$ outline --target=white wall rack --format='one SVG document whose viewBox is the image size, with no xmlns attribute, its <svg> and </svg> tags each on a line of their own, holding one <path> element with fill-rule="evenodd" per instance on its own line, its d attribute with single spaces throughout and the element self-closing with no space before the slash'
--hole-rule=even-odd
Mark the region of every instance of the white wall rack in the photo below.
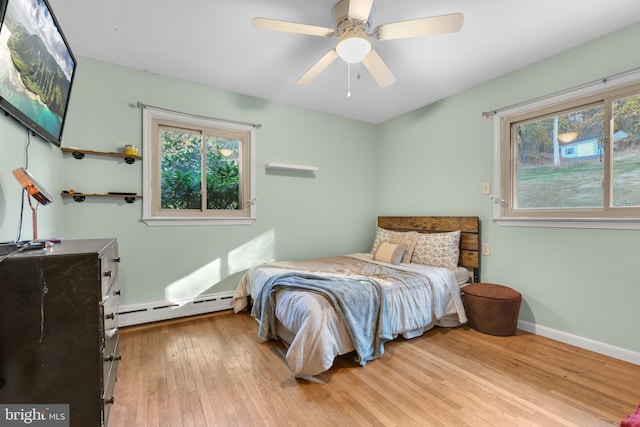
<svg viewBox="0 0 640 427">
<path fill-rule="evenodd" d="M 301 171 L 314 172 L 318 170 L 319 167 L 302 165 L 290 164 L 272 162 L 267 164 L 264 166 L 268 169 L 290 170 L 295 171 Z"/>
</svg>

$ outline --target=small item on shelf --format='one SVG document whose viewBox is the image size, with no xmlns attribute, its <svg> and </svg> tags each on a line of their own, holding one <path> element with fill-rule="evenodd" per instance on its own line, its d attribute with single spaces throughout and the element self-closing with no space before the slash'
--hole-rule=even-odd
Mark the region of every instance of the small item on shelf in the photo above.
<svg viewBox="0 0 640 427">
<path fill-rule="evenodd" d="M 125 145 L 124 148 L 124 153 L 125 155 L 138 156 L 139 152 L 139 150 L 137 146 L 135 145 Z"/>
<path fill-rule="evenodd" d="M 46 242 L 44 241 L 30 241 L 21 246 L 21 250 L 25 250 L 27 251 L 44 249 L 46 246 Z"/>
</svg>

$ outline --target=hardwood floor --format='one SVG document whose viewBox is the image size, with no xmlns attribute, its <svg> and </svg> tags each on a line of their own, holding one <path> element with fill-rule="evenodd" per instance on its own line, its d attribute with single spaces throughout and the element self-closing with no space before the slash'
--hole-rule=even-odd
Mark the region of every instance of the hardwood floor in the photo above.
<svg viewBox="0 0 640 427">
<path fill-rule="evenodd" d="M 123 329 L 120 338 L 122 356 L 109 427 L 152 426 L 386 426 L 613 426 L 634 410 L 640 399 L 640 367 L 520 331 L 513 337 L 492 337 L 462 326 L 454 329 L 435 328 L 419 338 L 386 343 L 384 356 L 360 368 L 350 355 L 340 356 L 332 369 L 317 377 L 325 384 L 294 379 L 280 355 L 284 348 L 279 342 L 257 343 L 257 322 L 246 313 L 223 312 L 188 319 Z"/>
</svg>

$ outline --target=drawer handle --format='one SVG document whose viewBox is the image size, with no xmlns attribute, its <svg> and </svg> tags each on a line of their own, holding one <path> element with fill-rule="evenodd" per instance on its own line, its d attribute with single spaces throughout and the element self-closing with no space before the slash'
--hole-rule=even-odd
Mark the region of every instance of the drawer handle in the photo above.
<svg viewBox="0 0 640 427">
<path fill-rule="evenodd" d="M 118 257 L 114 259 L 114 262 L 119 263 L 121 258 L 119 257 Z"/>
<path fill-rule="evenodd" d="M 115 399 L 114 400 L 114 396 L 109 397 L 111 398 L 105 400 L 104 403 L 105 405 L 109 404 L 113 404 Z"/>
<path fill-rule="evenodd" d="M 105 273 L 104 271 L 104 276 L 106 277 L 110 277 L 112 276 L 112 272 L 110 271 L 106 271 Z"/>
<path fill-rule="evenodd" d="M 114 357 L 114 355 L 112 354 L 107 357 L 104 357 L 104 361 L 107 362 L 111 362 L 115 360 L 116 361 L 121 361 L 122 359 L 122 355 L 118 355 Z"/>
<path fill-rule="evenodd" d="M 121 295 L 121 291 L 120 290 L 116 290 L 115 292 L 114 290 L 114 295 L 119 296 Z"/>
<path fill-rule="evenodd" d="M 110 313 L 106 315 L 105 318 L 108 319 L 114 319 L 115 317 L 115 313 Z"/>
</svg>

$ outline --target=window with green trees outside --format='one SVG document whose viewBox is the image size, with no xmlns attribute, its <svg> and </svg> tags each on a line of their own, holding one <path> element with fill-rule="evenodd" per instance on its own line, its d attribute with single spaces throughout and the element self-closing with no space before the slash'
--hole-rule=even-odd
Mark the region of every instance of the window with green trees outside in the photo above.
<svg viewBox="0 0 640 427">
<path fill-rule="evenodd" d="M 167 223 L 175 223 L 179 221 L 218 220 L 222 222 L 253 219 L 253 168 L 251 159 L 254 134 L 253 129 L 230 125 L 210 119 L 194 118 L 190 120 L 181 116 L 170 117 L 169 112 L 148 119 L 149 146 L 149 169 L 148 190 L 151 194 L 148 209 L 144 216 L 148 220 L 160 219 Z"/>
</svg>

